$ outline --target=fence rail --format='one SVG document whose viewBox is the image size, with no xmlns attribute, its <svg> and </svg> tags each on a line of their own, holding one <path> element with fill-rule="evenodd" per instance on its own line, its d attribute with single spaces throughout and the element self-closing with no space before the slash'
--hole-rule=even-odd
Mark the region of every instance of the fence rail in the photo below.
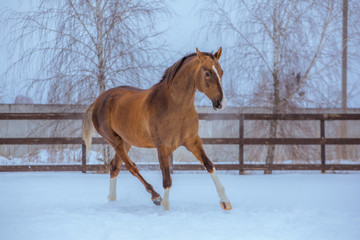
<svg viewBox="0 0 360 240">
<path fill-rule="evenodd" d="M 326 145 L 360 145 L 360 138 L 326 138 L 325 129 L 325 121 L 342 120 L 360 120 L 360 114 L 252 114 L 200 113 L 199 120 L 237 120 L 239 123 L 239 138 L 202 138 L 203 144 L 222 144 L 239 145 L 239 161 L 235 164 L 214 164 L 218 170 L 237 170 L 241 174 L 249 170 L 263 170 L 267 172 L 274 170 L 318 170 L 324 173 L 326 170 L 344 170 L 348 171 L 353 170 L 360 171 L 360 164 L 326 164 Z M 321 164 L 244 164 L 244 145 L 319 145 L 321 149 Z M 244 120 L 263 120 L 267 121 L 276 120 L 289 120 L 293 121 L 316 120 L 320 122 L 320 138 L 244 138 Z M 0 138 L 0 145 L 41 145 L 64 144 L 77 144 L 82 145 L 82 165 L 20 165 L 0 166 L 0 172 L 19 171 L 105 171 L 107 166 L 101 165 L 86 165 L 86 150 L 82 138 Z M 79 120 L 83 118 L 83 113 L 0 113 L 0 120 Z M 203 166 L 192 164 L 173 164 L 172 160 L 171 165 L 172 171 L 195 170 L 202 170 Z M 138 168 L 152 170 L 159 169 L 158 164 L 138 164 Z M 93 138 L 93 144 L 106 144 L 105 140 L 101 138 Z"/>
</svg>

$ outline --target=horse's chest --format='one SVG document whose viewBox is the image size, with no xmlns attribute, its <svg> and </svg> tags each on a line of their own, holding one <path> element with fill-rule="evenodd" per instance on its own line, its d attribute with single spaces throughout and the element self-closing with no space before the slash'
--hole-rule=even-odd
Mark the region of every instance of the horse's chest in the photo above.
<svg viewBox="0 0 360 240">
<path fill-rule="evenodd" d="M 171 145 L 178 146 L 182 145 L 185 139 L 196 136 L 198 131 L 198 120 L 190 117 L 179 117 L 175 118 L 165 118 L 161 121 L 159 121 L 155 130 L 154 135 L 156 143 L 157 144 Z"/>
</svg>

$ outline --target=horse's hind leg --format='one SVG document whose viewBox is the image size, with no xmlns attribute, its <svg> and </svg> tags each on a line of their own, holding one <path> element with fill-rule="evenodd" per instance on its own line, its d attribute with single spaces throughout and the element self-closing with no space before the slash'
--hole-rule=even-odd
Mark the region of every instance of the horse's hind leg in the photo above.
<svg viewBox="0 0 360 240">
<path fill-rule="evenodd" d="M 154 204 L 156 205 L 160 205 L 162 200 L 162 199 L 158 193 L 154 190 L 153 186 L 146 181 L 142 176 L 139 171 L 139 170 L 134 162 L 133 163 L 126 153 L 126 160 L 124 160 L 125 164 L 125 166 L 131 174 L 135 176 L 142 182 L 146 189 L 151 195 L 151 198 Z"/>
<path fill-rule="evenodd" d="M 110 188 L 108 197 L 109 201 L 115 201 L 116 199 L 116 187 L 117 177 L 120 172 L 121 168 L 122 164 L 123 166 L 123 161 L 115 152 L 115 155 L 113 159 L 111 160 L 110 165 Z M 125 143 L 125 149 L 128 153 L 129 149 L 130 151 L 131 145 Z"/>
<path fill-rule="evenodd" d="M 120 171 L 123 162 L 120 157 L 116 154 L 115 155 L 111 162 L 110 163 L 110 188 L 108 197 L 109 201 L 115 201 L 116 199 L 116 187 L 117 177 Z"/>
<path fill-rule="evenodd" d="M 128 155 L 128 151 L 126 148 L 126 144 L 118 135 L 117 137 L 109 139 L 108 137 L 108 141 L 115 150 L 116 154 L 120 160 L 121 159 L 125 164 L 125 166 L 130 173 L 135 176 L 142 182 L 146 189 L 151 195 L 152 200 L 156 205 L 160 205 L 161 201 L 162 200 L 160 196 L 153 188 L 141 175 L 135 163 L 130 159 Z M 116 183 L 116 179 L 112 180 Z M 111 186 L 111 181 L 110 184 Z"/>
</svg>

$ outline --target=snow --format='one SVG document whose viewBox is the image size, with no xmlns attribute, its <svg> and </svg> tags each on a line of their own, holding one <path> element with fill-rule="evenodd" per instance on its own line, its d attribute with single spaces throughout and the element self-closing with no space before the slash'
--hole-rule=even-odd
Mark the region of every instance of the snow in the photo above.
<svg viewBox="0 0 360 240">
<path fill-rule="evenodd" d="M 218 172 L 233 207 L 233 211 L 222 211 L 214 185 L 208 173 L 184 173 L 180 172 L 173 174 L 173 186 L 170 192 L 170 211 L 163 211 L 162 208 L 153 204 L 148 193 L 137 179 L 127 172 L 123 172 L 118 176 L 117 191 L 118 200 L 114 202 L 108 202 L 109 175 L 56 172 L 37 173 L 0 173 L 0 239 L 8 240 L 53 239 L 102 239 L 106 240 L 117 239 L 286 239 L 360 239 L 360 173 L 344 174 L 290 174 L 268 175 L 240 175 Z M 142 175 L 152 184 L 159 193 L 163 195 L 161 173 L 157 171 L 143 171 Z"/>
</svg>

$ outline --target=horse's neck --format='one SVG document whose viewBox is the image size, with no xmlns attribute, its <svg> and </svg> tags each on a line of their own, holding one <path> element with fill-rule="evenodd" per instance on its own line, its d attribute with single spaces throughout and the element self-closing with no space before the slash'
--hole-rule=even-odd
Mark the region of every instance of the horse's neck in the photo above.
<svg viewBox="0 0 360 240">
<path fill-rule="evenodd" d="M 170 96 L 170 101 L 174 104 L 184 108 L 189 107 L 193 107 L 194 105 L 195 94 L 196 90 L 195 83 L 194 81 L 195 77 L 193 74 L 188 74 L 190 73 L 188 72 L 193 73 L 193 71 L 188 71 L 191 69 L 186 68 L 187 66 L 183 67 L 185 68 L 180 69 L 170 84 L 168 88 L 169 88 Z"/>
<path fill-rule="evenodd" d="M 177 73 L 174 78 L 170 82 L 166 81 L 161 82 L 153 86 L 149 95 L 149 100 L 150 104 L 161 105 L 171 111 L 181 111 L 188 112 L 189 109 L 194 108 L 194 102 L 196 89 L 194 80 L 195 78 L 194 72 L 190 63 L 186 63 Z"/>
</svg>

